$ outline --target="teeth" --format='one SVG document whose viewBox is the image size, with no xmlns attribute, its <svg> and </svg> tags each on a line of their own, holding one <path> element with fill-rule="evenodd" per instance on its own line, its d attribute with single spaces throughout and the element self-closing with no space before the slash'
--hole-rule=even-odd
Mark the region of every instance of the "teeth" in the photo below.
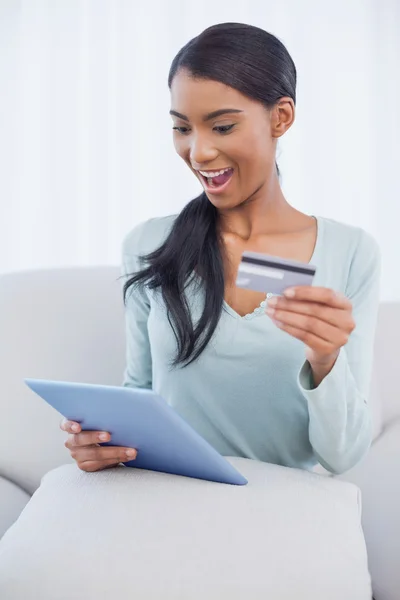
<svg viewBox="0 0 400 600">
<path fill-rule="evenodd" d="M 208 178 L 212 178 L 222 174 L 227 171 L 231 169 L 232 168 L 227 168 L 217 172 L 211 172 L 199 171 L 202 175 Z"/>
</svg>

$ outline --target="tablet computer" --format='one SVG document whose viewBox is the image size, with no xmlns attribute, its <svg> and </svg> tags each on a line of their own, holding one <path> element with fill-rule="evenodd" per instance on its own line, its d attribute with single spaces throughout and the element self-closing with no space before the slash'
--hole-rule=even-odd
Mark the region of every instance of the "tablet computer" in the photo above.
<svg viewBox="0 0 400 600">
<path fill-rule="evenodd" d="M 152 390 L 125 387 L 25 378 L 24 383 L 68 420 L 79 422 L 83 430 L 105 431 L 111 433 L 111 440 L 100 445 L 108 445 L 130 447 L 138 450 L 137 459 L 122 463 L 129 467 L 140 468 L 217 482 L 238 485 L 248 484 L 247 479 L 243 476 L 180 416 L 166 401 Z"/>
</svg>

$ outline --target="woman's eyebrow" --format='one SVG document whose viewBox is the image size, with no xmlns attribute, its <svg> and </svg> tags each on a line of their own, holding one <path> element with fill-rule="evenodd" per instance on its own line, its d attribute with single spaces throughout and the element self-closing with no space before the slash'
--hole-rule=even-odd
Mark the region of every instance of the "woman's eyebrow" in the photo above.
<svg viewBox="0 0 400 600">
<path fill-rule="evenodd" d="M 226 109 L 220 109 L 212 112 L 202 117 L 204 122 L 225 114 L 233 114 L 242 113 L 243 111 L 241 110 L 229 108 L 224 108 Z M 171 115 L 186 121 L 190 121 L 188 117 L 174 110 L 169 111 L 170 115 Z"/>
</svg>

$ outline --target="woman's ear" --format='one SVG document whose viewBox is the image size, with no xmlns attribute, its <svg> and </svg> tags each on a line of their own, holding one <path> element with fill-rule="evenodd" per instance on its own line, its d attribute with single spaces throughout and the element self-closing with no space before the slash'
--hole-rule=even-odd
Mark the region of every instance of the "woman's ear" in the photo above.
<svg viewBox="0 0 400 600">
<path fill-rule="evenodd" d="M 271 131 L 272 137 L 277 138 L 281 137 L 291 126 L 295 119 L 295 106 L 292 98 L 283 96 L 271 110 Z"/>
</svg>

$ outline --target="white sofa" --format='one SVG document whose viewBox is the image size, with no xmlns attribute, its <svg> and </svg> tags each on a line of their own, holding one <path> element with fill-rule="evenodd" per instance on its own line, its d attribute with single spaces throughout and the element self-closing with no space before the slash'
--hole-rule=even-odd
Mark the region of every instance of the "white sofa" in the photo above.
<svg viewBox="0 0 400 600">
<path fill-rule="evenodd" d="M 59 415 L 26 387 L 23 382 L 23 377 L 42 378 L 120 385 L 125 365 L 124 314 L 119 267 L 95 267 L 29 271 L 0 275 L 0 349 L 1 381 L 0 404 L 2 428 L 0 439 L 0 537 L 16 520 L 47 472 L 63 464 L 73 462 L 64 446 L 65 435 L 59 429 Z M 400 337 L 400 304 L 381 304 L 376 341 L 374 384 L 371 402 L 373 408 L 376 434 L 373 445 L 366 459 L 351 471 L 335 479 L 354 483 L 362 490 L 363 527 L 366 540 L 375 600 L 398 600 L 400 596 L 400 394 L 398 390 L 396 373 L 398 350 L 397 342 Z"/>
</svg>

